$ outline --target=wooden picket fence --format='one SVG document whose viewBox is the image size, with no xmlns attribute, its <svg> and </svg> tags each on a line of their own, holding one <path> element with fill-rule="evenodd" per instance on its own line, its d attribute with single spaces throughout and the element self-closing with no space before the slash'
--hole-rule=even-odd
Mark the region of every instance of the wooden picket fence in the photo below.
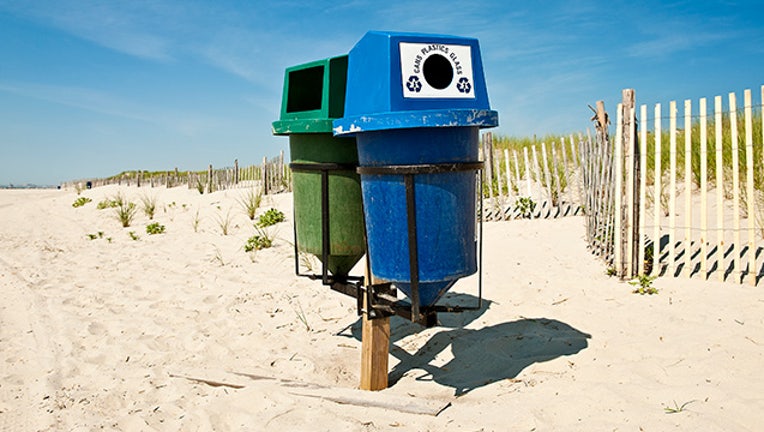
<svg viewBox="0 0 764 432">
<path fill-rule="evenodd" d="M 78 188 L 95 187 L 115 184 L 142 187 L 164 187 L 169 188 L 182 186 L 197 190 L 201 193 L 209 193 L 222 190 L 253 187 L 261 188 L 265 194 L 288 192 L 292 190 L 291 173 L 284 159 L 284 152 L 272 159 L 263 158 L 261 165 L 251 165 L 240 167 L 237 159 L 232 167 L 214 169 L 210 163 L 206 172 L 179 171 L 176 167 L 173 171 L 149 173 L 145 171 L 138 171 L 128 172 L 121 175 L 107 178 L 94 178 L 80 179 L 62 183 L 63 188 Z"/>
<path fill-rule="evenodd" d="M 617 107 L 616 136 L 614 143 L 608 138 L 606 124 L 596 121 L 597 139 L 584 153 L 584 185 L 587 214 L 587 239 L 593 252 L 603 258 L 619 277 L 629 279 L 644 275 L 670 275 L 756 284 L 764 274 L 763 240 L 764 232 L 764 112 L 764 85 L 759 102 L 754 105 L 750 89 L 743 92 L 743 104 L 740 108 L 735 93 L 728 93 L 726 109 L 723 96 L 715 96 L 711 113 L 706 98 L 700 99 L 694 110 L 692 100 L 685 100 L 681 114 L 675 101 L 669 102 L 668 113 L 657 103 L 651 113 L 646 105 L 640 106 L 638 119 L 633 90 L 625 90 L 623 102 Z"/>
<path fill-rule="evenodd" d="M 584 144 L 584 140 L 580 133 L 577 140 L 572 135 L 557 142 L 541 143 L 514 149 L 494 149 L 492 133 L 488 132 L 482 135 L 481 158 L 484 162 L 483 179 L 484 185 L 483 220 L 489 221 L 506 220 L 525 218 L 552 218 L 578 214 L 582 211 L 581 178 L 580 180 L 581 162 L 580 152 Z"/>
</svg>

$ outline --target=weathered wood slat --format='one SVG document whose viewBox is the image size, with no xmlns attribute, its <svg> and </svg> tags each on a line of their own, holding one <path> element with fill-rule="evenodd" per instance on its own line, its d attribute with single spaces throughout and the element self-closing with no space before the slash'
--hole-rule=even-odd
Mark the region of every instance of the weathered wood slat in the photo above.
<svg viewBox="0 0 764 432">
<path fill-rule="evenodd" d="M 723 168 L 723 157 L 722 153 L 723 149 L 722 124 L 722 100 L 721 96 L 715 96 L 715 137 L 716 191 L 717 223 L 717 245 L 716 254 L 718 279 L 723 282 L 725 278 L 724 252 L 724 221 Z"/>
<path fill-rule="evenodd" d="M 683 270 L 689 278 L 692 274 L 691 264 L 692 258 L 692 232 L 691 228 L 692 222 L 692 129 L 692 107 L 691 100 L 684 100 L 684 128 L 685 146 L 684 189 L 684 196 L 685 200 L 684 213 L 684 263 Z"/>
<path fill-rule="evenodd" d="M 748 279 L 750 284 L 755 286 L 756 282 L 756 256 L 755 233 L 755 195 L 754 186 L 753 143 L 752 102 L 750 90 L 745 90 L 744 96 L 745 136 L 746 173 L 747 213 L 747 221 L 748 245 L 747 252 L 749 260 L 748 264 L 747 273 Z"/>
<path fill-rule="evenodd" d="M 701 98 L 699 107 L 700 113 L 700 196 L 701 203 L 700 208 L 701 239 L 700 237 L 701 257 L 700 270 L 703 279 L 708 279 L 708 273 L 707 261 L 708 255 L 708 213 L 708 153 L 707 130 L 707 99 Z"/>
</svg>

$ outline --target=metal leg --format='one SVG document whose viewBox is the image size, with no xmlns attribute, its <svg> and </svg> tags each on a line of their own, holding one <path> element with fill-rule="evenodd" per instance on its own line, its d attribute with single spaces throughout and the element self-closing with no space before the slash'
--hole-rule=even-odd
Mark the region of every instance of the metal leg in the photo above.
<svg viewBox="0 0 764 432">
<path fill-rule="evenodd" d="M 410 269 L 411 291 L 411 303 L 412 315 L 411 319 L 414 323 L 420 319 L 419 283 L 418 250 L 416 216 L 415 187 L 414 178 L 414 174 L 404 174 L 404 179 L 406 194 L 407 224 L 408 228 L 409 259 Z"/>
</svg>

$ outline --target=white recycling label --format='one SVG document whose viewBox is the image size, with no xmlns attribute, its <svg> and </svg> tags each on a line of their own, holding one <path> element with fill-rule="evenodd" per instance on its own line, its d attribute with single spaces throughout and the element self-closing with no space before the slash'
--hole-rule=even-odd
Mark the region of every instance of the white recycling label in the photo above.
<svg viewBox="0 0 764 432">
<path fill-rule="evenodd" d="M 458 98 L 463 99 L 474 98 L 474 85 L 471 52 L 471 46 L 463 45 L 432 43 L 417 43 L 399 42 L 403 94 L 404 98 Z"/>
</svg>

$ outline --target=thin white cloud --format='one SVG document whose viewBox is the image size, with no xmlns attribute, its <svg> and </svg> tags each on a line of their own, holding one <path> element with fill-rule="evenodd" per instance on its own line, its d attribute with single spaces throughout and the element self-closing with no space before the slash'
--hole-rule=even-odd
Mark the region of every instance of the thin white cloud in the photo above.
<svg viewBox="0 0 764 432">
<path fill-rule="evenodd" d="M 79 1 L 37 1 L 5 5 L 12 13 L 43 25 L 55 28 L 104 47 L 133 56 L 160 61 L 172 60 L 172 40 L 162 34 L 163 30 L 172 24 L 172 20 L 166 14 L 174 12 L 157 6 L 161 3 L 143 1 L 119 2 Z"/>
<path fill-rule="evenodd" d="M 736 35 L 729 33 L 719 33 L 695 31 L 687 32 L 679 32 L 673 31 L 657 35 L 650 39 L 632 44 L 627 50 L 629 56 L 641 58 L 665 58 L 680 52 L 699 49 L 712 44 L 734 38 Z"/>
</svg>

